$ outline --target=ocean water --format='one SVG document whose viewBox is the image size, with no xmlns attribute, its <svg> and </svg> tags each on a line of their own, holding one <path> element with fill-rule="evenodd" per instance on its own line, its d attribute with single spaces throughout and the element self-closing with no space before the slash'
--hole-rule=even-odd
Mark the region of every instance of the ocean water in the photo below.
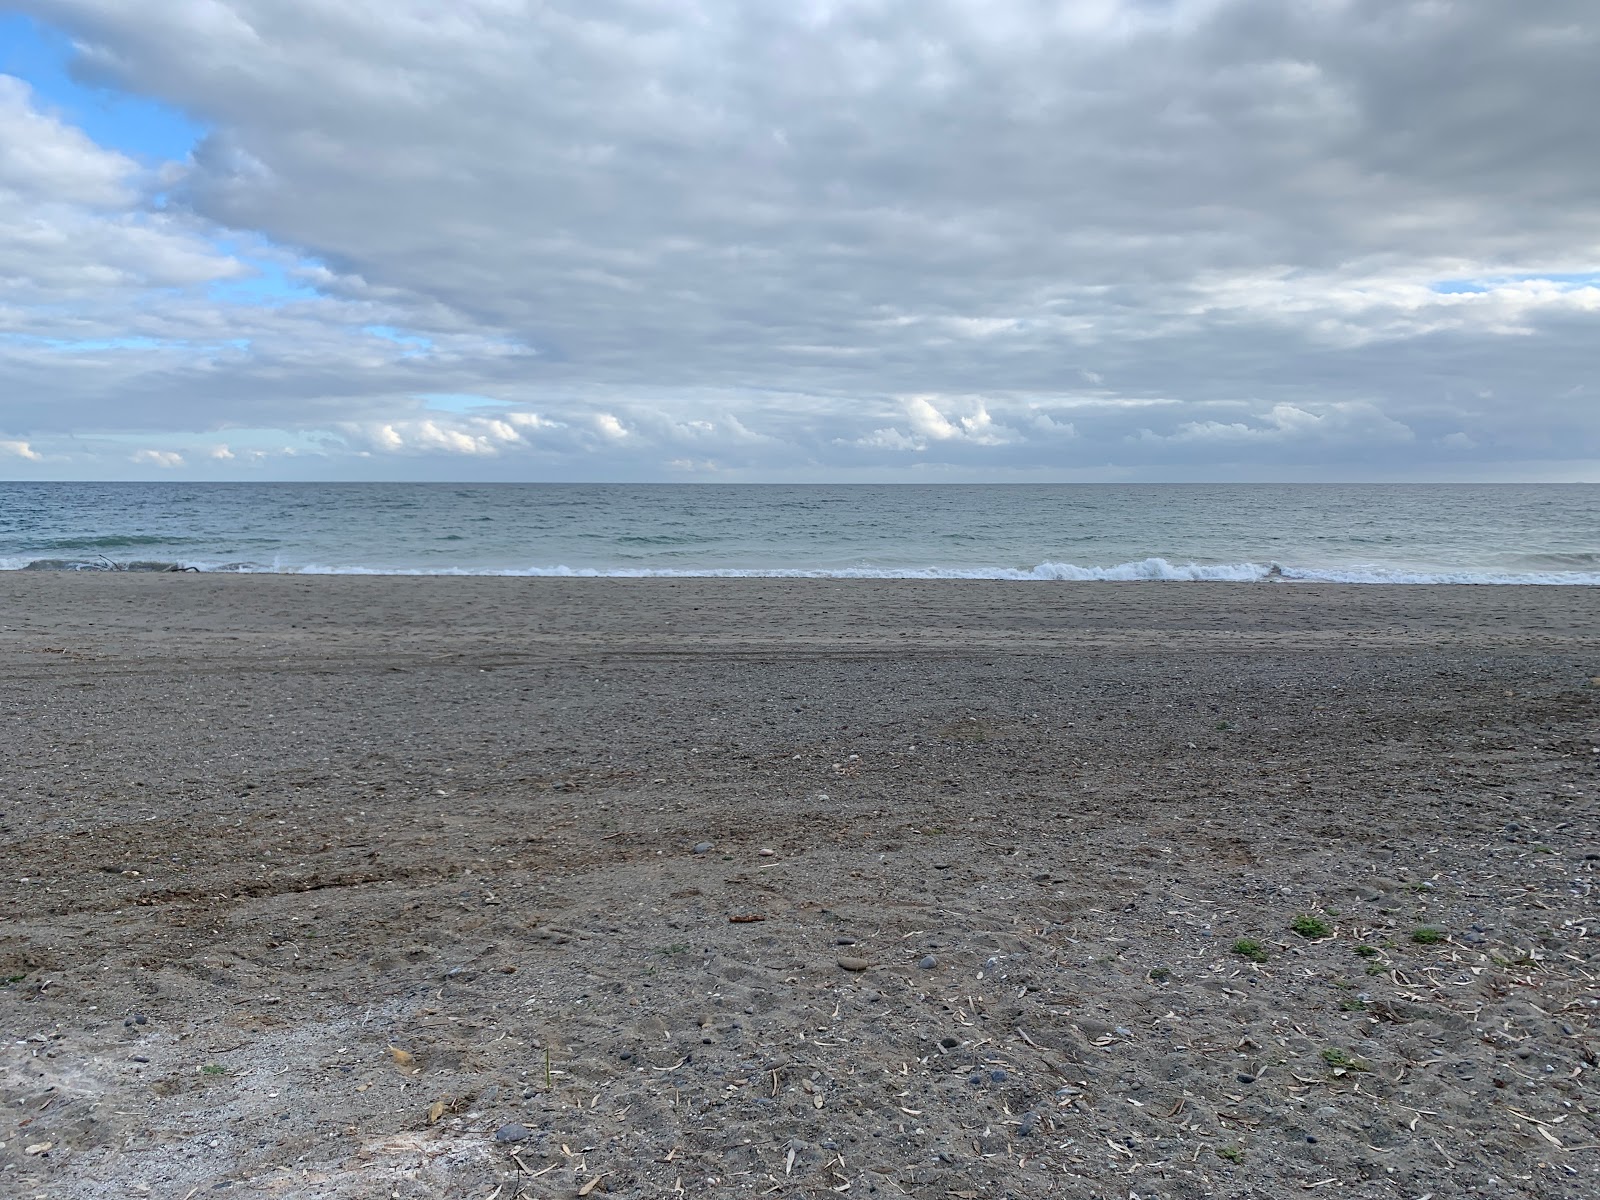
<svg viewBox="0 0 1600 1200">
<path fill-rule="evenodd" d="M 1600 485 L 595 485 L 0 483 L 0 569 L 157 569 L 165 565 L 238 572 L 672 576 L 734 575 L 1052 580 L 1259 580 L 1271 577 L 1346 582 L 1600 584 Z"/>
</svg>

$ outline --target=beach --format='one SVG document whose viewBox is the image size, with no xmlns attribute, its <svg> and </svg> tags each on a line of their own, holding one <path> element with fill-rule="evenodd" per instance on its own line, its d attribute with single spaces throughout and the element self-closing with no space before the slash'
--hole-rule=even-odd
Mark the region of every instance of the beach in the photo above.
<svg viewBox="0 0 1600 1200">
<path fill-rule="evenodd" d="M 1600 1193 L 1600 931 L 1593 889 L 1600 858 L 1600 592 L 1591 587 L 862 580 L 455 578 L 7 571 L 0 586 L 0 1194 L 21 1197 L 509 1197 L 724 1195 L 981 1197 L 1580 1196 Z"/>
</svg>

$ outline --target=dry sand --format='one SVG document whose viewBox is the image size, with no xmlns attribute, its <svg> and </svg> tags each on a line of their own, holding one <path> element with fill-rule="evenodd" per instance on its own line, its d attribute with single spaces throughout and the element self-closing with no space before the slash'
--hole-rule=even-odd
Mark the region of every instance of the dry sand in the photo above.
<svg viewBox="0 0 1600 1200">
<path fill-rule="evenodd" d="M 705 1195 L 988 1197 L 1586 1196 L 1600 1194 L 1597 775 L 1600 761 L 1600 591 L 1559 589 L 1257 585 L 424 579 L 0 574 L 0 1144 L 4 1197 L 520 1197 Z M 1259 942 L 1263 962 L 1233 952 L 1237 939 Z"/>
</svg>

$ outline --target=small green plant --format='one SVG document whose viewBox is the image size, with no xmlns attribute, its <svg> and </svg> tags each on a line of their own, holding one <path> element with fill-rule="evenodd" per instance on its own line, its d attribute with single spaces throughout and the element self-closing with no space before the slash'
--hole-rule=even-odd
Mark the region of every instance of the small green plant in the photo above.
<svg viewBox="0 0 1600 1200">
<path fill-rule="evenodd" d="M 1444 942 L 1446 938 L 1445 932 L 1436 928 L 1428 927 L 1421 927 L 1414 930 L 1411 935 L 1411 940 L 1415 943 L 1425 945 L 1432 945 Z"/>
<path fill-rule="evenodd" d="M 1355 948 L 1355 953 L 1364 958 L 1376 958 L 1380 953 L 1379 948 L 1371 945 L 1360 945 Z"/>
<path fill-rule="evenodd" d="M 1150 979 L 1156 982 L 1164 982 L 1171 978 L 1171 972 L 1168 968 L 1162 967 L 1155 967 L 1150 970 L 1148 974 Z"/>
<path fill-rule="evenodd" d="M 17 974 L 5 977 L 3 981 L 6 986 L 17 984 L 25 980 L 26 974 Z"/>
<path fill-rule="evenodd" d="M 1340 1048 L 1328 1048 L 1321 1051 L 1321 1056 L 1327 1065 L 1334 1070 L 1351 1071 L 1365 1071 L 1369 1069 L 1366 1063 Z"/>
<path fill-rule="evenodd" d="M 676 956 L 686 953 L 690 948 L 689 944 L 685 943 L 676 943 L 658 948 L 658 953 L 664 956 Z"/>
<path fill-rule="evenodd" d="M 213 1063 L 201 1066 L 200 1073 L 204 1075 L 213 1077 L 226 1075 L 229 1071 L 225 1066 Z"/>
<path fill-rule="evenodd" d="M 1268 953 L 1259 941 L 1252 939 L 1239 939 L 1234 942 L 1231 948 L 1232 953 L 1257 963 L 1265 963 L 1268 959 Z"/>
<path fill-rule="evenodd" d="M 1216 731 L 1227 731 L 1233 728 L 1232 727 L 1231 723 L 1225 720 L 1217 723 L 1215 727 Z"/>
<path fill-rule="evenodd" d="M 1387 969 L 1384 965 L 1377 963 L 1371 963 L 1366 968 L 1366 974 L 1370 976 L 1375 976 L 1384 974 Z"/>
<path fill-rule="evenodd" d="M 1304 938 L 1315 940 L 1328 937 L 1332 934 L 1332 928 L 1326 922 L 1315 916 L 1308 914 L 1301 914 L 1294 917 L 1290 923 L 1291 930 Z"/>
<path fill-rule="evenodd" d="M 1358 997 L 1345 997 L 1340 1002 L 1339 1007 L 1342 1011 L 1357 1012 L 1363 1012 L 1367 1010 L 1367 1003 Z"/>
<path fill-rule="evenodd" d="M 1215 1152 L 1219 1157 L 1236 1165 L 1242 1162 L 1245 1154 L 1243 1146 L 1226 1146 L 1217 1148 Z"/>
</svg>

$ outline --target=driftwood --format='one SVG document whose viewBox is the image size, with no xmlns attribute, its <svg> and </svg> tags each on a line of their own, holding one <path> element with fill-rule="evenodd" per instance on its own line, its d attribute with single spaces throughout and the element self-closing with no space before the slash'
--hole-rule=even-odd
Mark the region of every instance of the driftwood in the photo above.
<svg viewBox="0 0 1600 1200">
<path fill-rule="evenodd" d="M 95 555 L 105 563 L 104 570 L 123 572 L 138 570 L 163 573 L 200 573 L 199 567 L 181 565 L 177 563 L 136 562 L 119 563 L 102 554 Z"/>
</svg>

